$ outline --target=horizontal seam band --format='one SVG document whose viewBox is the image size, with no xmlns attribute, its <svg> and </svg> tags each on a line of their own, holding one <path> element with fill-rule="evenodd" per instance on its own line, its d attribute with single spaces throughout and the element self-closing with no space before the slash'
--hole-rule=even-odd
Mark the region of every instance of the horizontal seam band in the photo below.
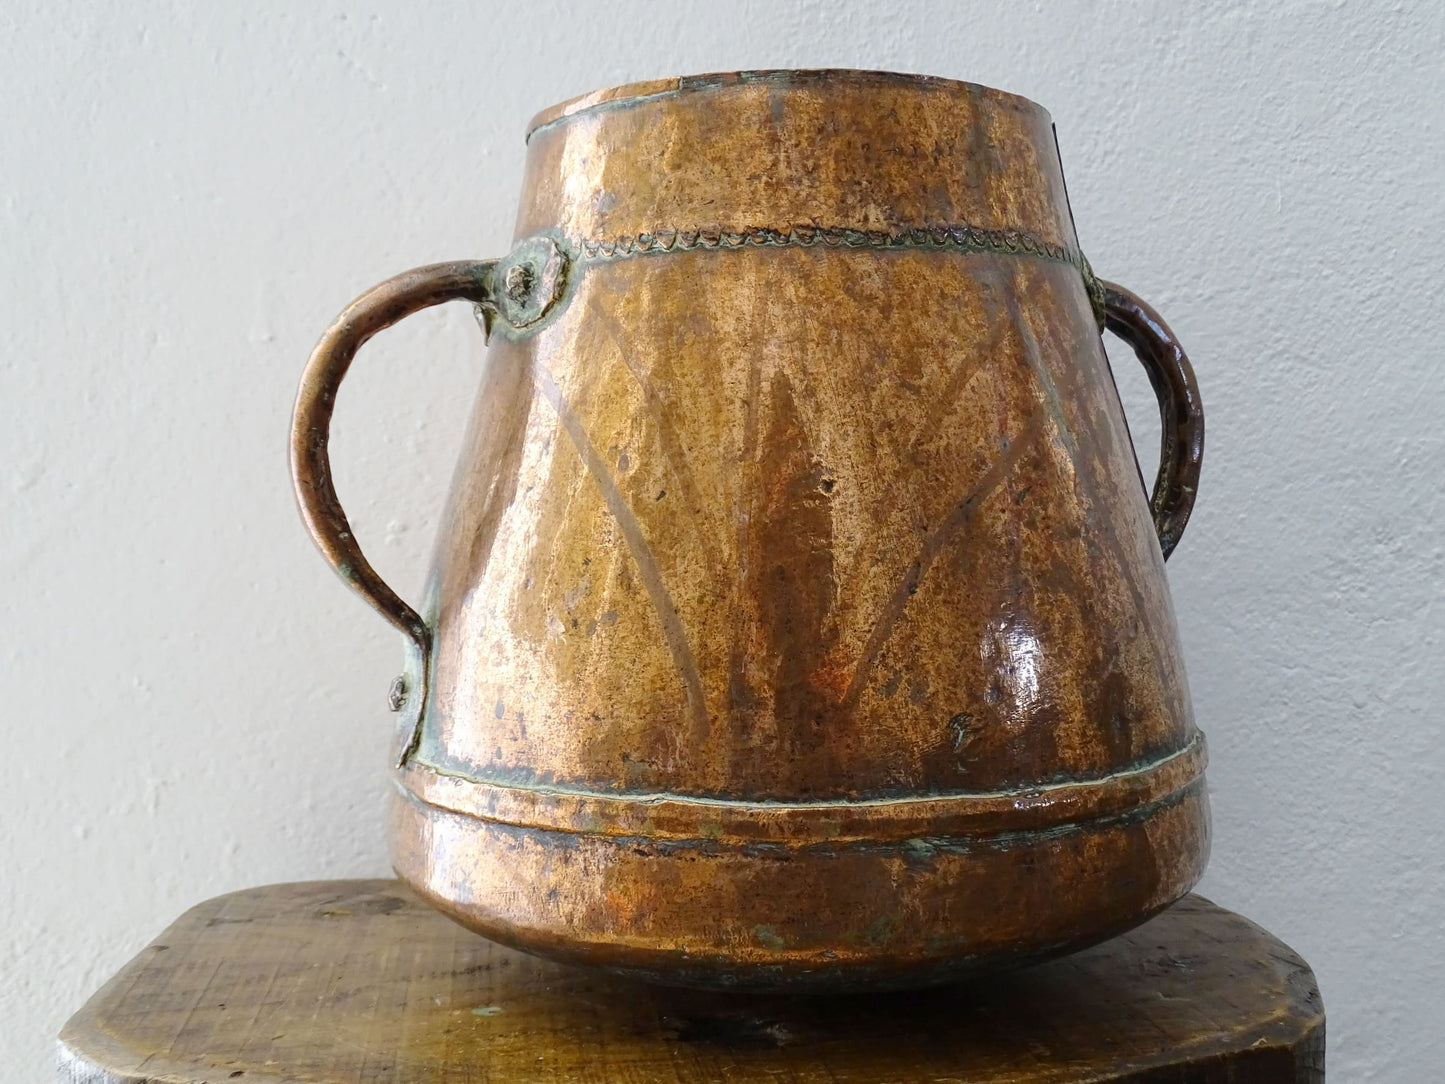
<svg viewBox="0 0 1445 1084">
<path fill-rule="evenodd" d="M 396 786 L 418 801 L 462 815 L 516 827 L 585 834 L 707 840 L 784 841 L 790 843 L 958 834 L 979 836 L 1040 829 L 1124 813 L 1181 791 L 1202 778 L 1207 757 L 1202 733 L 1197 733 L 1183 749 L 1143 766 L 1094 779 L 999 791 L 882 799 L 824 799 L 807 802 L 774 802 L 692 797 L 662 793 L 633 795 L 491 783 L 441 771 L 418 761 L 396 775 Z"/>
</svg>

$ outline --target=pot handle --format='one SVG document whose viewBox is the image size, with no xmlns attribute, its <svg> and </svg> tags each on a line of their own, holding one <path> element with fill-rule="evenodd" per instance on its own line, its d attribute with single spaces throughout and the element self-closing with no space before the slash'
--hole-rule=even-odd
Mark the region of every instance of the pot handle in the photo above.
<svg viewBox="0 0 1445 1084">
<path fill-rule="evenodd" d="M 290 446 L 290 464 L 295 493 L 305 525 L 325 560 L 353 590 L 414 643 L 425 660 L 432 635 L 423 618 L 381 579 L 362 552 L 334 488 L 328 450 L 330 425 L 337 392 L 359 348 L 374 335 L 418 310 L 453 300 L 463 300 L 492 307 L 495 261 L 468 260 L 430 265 L 404 272 L 367 291 L 348 306 L 327 329 L 311 355 L 303 373 L 294 410 Z"/>
<path fill-rule="evenodd" d="M 1183 534 L 1194 503 L 1203 456 L 1204 416 L 1198 387 L 1190 361 L 1171 330 L 1154 309 L 1128 290 L 1109 282 L 1099 282 L 1103 292 L 1105 327 L 1128 343 L 1142 363 L 1158 400 L 1161 420 L 1161 446 L 1158 471 L 1149 504 L 1164 559 L 1168 559 Z"/>
</svg>

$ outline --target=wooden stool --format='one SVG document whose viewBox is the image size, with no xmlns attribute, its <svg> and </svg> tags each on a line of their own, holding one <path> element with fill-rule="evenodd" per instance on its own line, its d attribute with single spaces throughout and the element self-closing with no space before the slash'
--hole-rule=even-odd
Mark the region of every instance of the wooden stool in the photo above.
<svg viewBox="0 0 1445 1084">
<path fill-rule="evenodd" d="M 1281 1084 L 1324 1081 L 1324 1015 L 1314 976 L 1298 955 L 1250 922 L 1195 895 L 1118 939 L 1061 960 L 963 985 L 901 993 L 819 998 L 745 996 L 653 987 L 520 954 L 469 933 L 422 903 L 394 880 L 309 882 L 260 888 L 220 897 L 190 910 L 99 991 L 62 1031 L 59 1051 L 61 1080 L 79 1084 L 321 1084 L 453 1084 L 500 1081 L 673 1082 L 949 1082 L 1031 1084 L 1082 1082 Z"/>
</svg>

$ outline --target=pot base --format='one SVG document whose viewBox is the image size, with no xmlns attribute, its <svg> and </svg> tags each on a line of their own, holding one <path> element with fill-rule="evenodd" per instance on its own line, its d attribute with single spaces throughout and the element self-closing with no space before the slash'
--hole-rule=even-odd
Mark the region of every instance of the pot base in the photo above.
<svg viewBox="0 0 1445 1084">
<path fill-rule="evenodd" d="M 391 815 L 394 866 L 420 895 L 462 924 L 498 942 L 560 960 L 601 966 L 656 982 L 712 988 L 832 992 L 924 986 L 1067 953 L 1127 930 L 1186 894 L 1203 872 L 1210 840 L 1201 739 L 1184 752 L 1135 772 L 1025 794 L 956 796 L 913 802 L 738 806 L 719 815 L 713 803 L 525 792 L 410 768 L 401 772 Z M 689 833 L 679 821 L 700 808 L 711 818 Z M 997 827 L 1006 805 L 1024 830 Z M 602 821 L 597 805 L 633 814 Z M 1091 814 L 1060 820 L 1070 810 Z"/>
</svg>

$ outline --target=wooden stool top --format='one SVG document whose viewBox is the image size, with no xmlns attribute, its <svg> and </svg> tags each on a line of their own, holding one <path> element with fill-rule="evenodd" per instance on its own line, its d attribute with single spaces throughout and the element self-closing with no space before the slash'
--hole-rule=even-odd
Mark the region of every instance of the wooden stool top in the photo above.
<svg viewBox="0 0 1445 1084">
<path fill-rule="evenodd" d="M 425 905 L 394 880 L 366 880 L 273 885 L 219 897 L 188 911 L 98 992 L 60 1034 L 61 1080 L 87 1084 L 203 1084 L 478 1084 L 491 1081 L 682 1082 L 948 1082 L 1030 1084 L 1107 1081 L 1252 1084 L 1324 1081 L 1324 1016 L 1314 976 L 1296 953 L 1250 922 L 1195 895 L 1119 939 L 1054 962 L 962 985 L 902 993 L 818 998 L 745 996 L 654 987 L 517 953 L 471 934 Z"/>
</svg>

